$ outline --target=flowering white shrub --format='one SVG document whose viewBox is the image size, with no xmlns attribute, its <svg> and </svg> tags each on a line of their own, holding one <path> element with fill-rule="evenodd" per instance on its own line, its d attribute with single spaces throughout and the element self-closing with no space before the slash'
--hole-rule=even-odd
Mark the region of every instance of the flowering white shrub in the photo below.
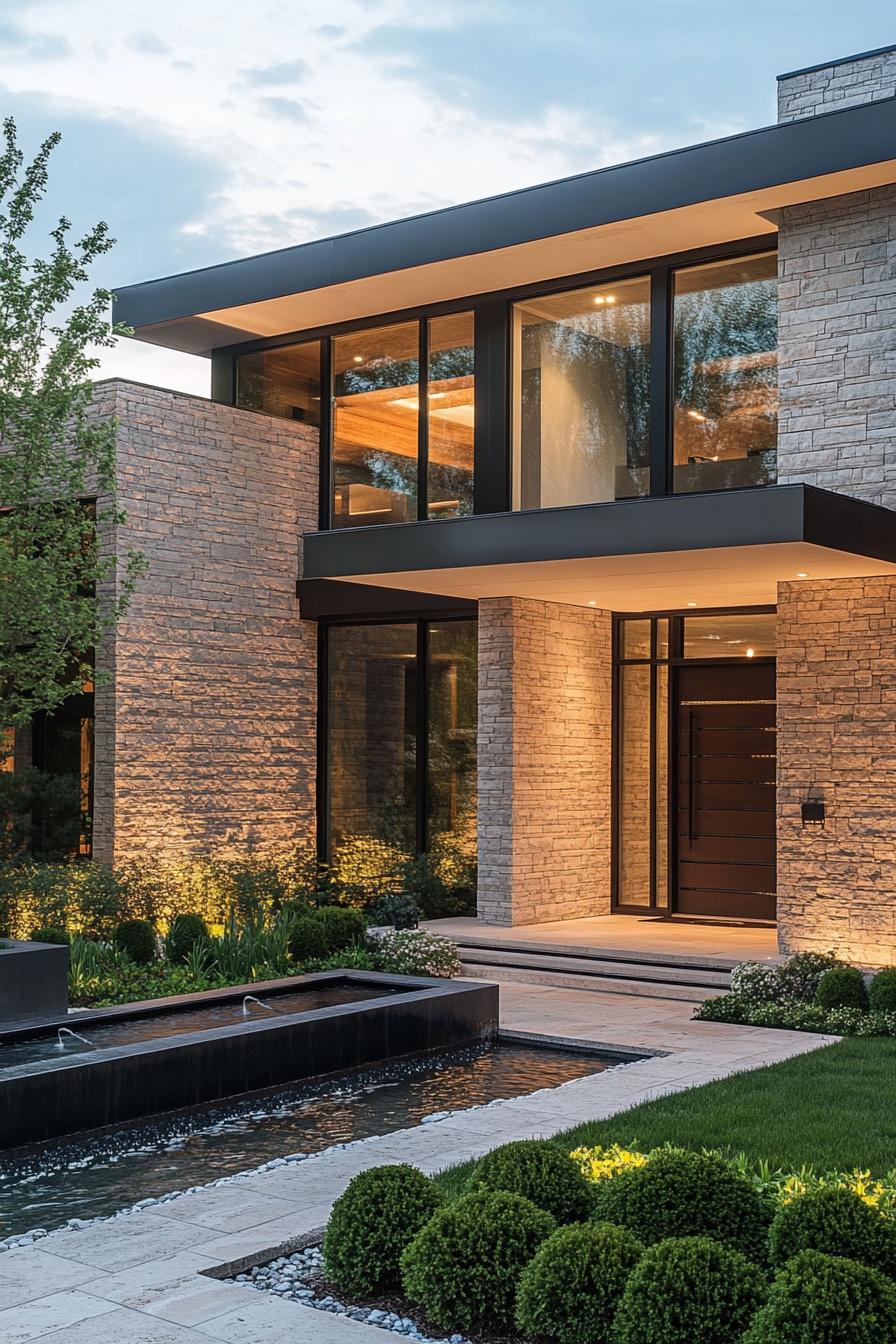
<svg viewBox="0 0 896 1344">
<path fill-rule="evenodd" d="M 780 967 L 759 962 L 744 962 L 735 967 L 731 974 L 731 984 L 732 992 L 749 1002 L 773 1002 L 781 997 Z"/>
<path fill-rule="evenodd" d="M 456 945 L 448 938 L 421 930 L 405 930 L 379 935 L 371 941 L 371 948 L 379 970 L 395 974 L 413 975 L 452 978 L 460 973 L 460 961 Z"/>
</svg>

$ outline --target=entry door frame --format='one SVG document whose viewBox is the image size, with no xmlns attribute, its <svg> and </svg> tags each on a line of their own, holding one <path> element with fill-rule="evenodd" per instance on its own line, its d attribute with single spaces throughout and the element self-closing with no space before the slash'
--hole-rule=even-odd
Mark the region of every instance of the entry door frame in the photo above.
<svg viewBox="0 0 896 1344">
<path fill-rule="evenodd" d="M 674 906 L 677 889 L 676 875 L 678 861 L 675 817 L 676 791 L 671 778 L 675 745 L 674 709 L 677 696 L 677 668 L 683 666 L 730 666 L 739 660 L 730 658 L 708 659 L 684 658 L 684 619 L 688 617 L 776 613 L 777 608 L 772 603 L 738 607 L 710 607 L 614 613 L 613 630 L 611 830 L 611 912 L 655 918 L 670 918 L 677 913 Z M 621 787 L 621 692 L 622 668 L 633 661 L 651 666 L 650 768 L 650 904 L 631 905 L 619 902 L 619 807 Z M 658 676 L 657 667 L 668 666 L 666 701 L 666 759 L 669 775 L 665 808 L 658 815 L 656 777 L 658 727 L 656 709 Z M 635 660 L 623 659 L 622 632 L 626 620 L 650 620 L 650 658 Z M 657 873 L 657 837 L 659 824 L 666 827 L 666 874 Z M 668 620 L 668 658 L 658 657 L 658 622 Z M 776 657 L 756 657 L 751 664 L 776 664 Z"/>
</svg>

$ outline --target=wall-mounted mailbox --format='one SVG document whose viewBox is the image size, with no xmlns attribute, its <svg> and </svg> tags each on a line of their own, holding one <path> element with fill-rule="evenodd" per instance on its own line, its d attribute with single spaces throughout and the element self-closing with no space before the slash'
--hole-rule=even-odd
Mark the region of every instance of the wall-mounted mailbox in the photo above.
<svg viewBox="0 0 896 1344">
<path fill-rule="evenodd" d="M 823 829 L 825 825 L 825 802 L 820 799 L 810 799 L 803 802 L 801 806 L 802 827 L 809 829 Z"/>
</svg>

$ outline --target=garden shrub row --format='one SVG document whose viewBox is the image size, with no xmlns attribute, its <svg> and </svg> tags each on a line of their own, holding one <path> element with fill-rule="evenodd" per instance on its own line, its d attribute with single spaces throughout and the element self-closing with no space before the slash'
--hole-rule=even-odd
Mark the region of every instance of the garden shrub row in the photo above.
<svg viewBox="0 0 896 1344">
<path fill-rule="evenodd" d="M 694 1013 L 697 1019 L 841 1035 L 872 1036 L 896 1036 L 896 967 L 884 968 L 868 979 L 859 969 L 839 961 L 833 954 L 799 953 L 780 965 L 750 962 L 737 966 L 732 973 L 732 992 L 703 1002 Z"/>
<path fill-rule="evenodd" d="M 553 1142 L 528 1139 L 492 1151 L 473 1170 L 464 1192 L 448 1203 L 437 1183 L 409 1166 L 374 1168 L 355 1178 L 335 1204 L 323 1245 L 325 1270 L 341 1293 L 363 1296 L 401 1291 L 440 1331 L 521 1332 L 524 1338 L 558 1344 L 871 1344 L 896 1338 L 896 1217 L 891 1204 L 844 1187 L 816 1188 L 776 1199 L 716 1155 L 667 1150 L 641 1156 L 620 1150 L 567 1154 Z"/>
</svg>

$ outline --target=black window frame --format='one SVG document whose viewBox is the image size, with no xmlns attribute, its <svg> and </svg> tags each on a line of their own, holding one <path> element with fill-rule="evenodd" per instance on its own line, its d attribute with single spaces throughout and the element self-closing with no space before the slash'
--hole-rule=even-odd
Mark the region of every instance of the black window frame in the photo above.
<svg viewBox="0 0 896 1344">
<path fill-rule="evenodd" d="M 474 318 L 474 515 L 510 512 L 512 495 L 511 425 L 512 413 L 511 324 L 514 303 L 557 293 L 641 277 L 650 281 L 650 488 L 646 499 L 673 495 L 673 362 L 674 272 L 717 261 L 777 252 L 777 234 L 767 233 L 729 242 L 553 278 L 428 305 L 412 307 L 250 341 L 212 352 L 212 382 L 214 399 L 236 404 L 237 361 L 242 354 L 314 340 L 321 342 L 320 495 L 318 530 L 331 530 L 332 496 L 332 338 L 417 320 L 421 330 L 420 401 L 421 443 L 426 416 L 424 338 L 429 318 L 470 311 Z M 449 521 L 428 519 L 428 482 L 421 474 L 421 455 L 418 449 L 417 519 L 408 521 Z M 251 408 L 240 408 L 256 414 L 268 414 Z M 714 493 L 713 488 L 688 494 Z M 731 491 L 753 488 L 748 486 L 731 487 Z"/>
<path fill-rule="evenodd" d="M 327 619 L 318 622 L 317 641 L 317 741 L 316 764 L 316 853 L 320 862 L 326 864 L 332 861 L 330 842 L 329 751 L 330 712 L 329 689 L 329 633 L 332 628 L 406 625 L 416 630 L 416 692 L 415 721 L 416 733 L 414 798 L 416 857 L 428 853 L 429 787 L 429 626 L 453 623 L 479 624 L 475 613 L 444 614 L 427 611 L 423 613 L 384 614 L 359 620 L 352 617 Z"/>
</svg>

